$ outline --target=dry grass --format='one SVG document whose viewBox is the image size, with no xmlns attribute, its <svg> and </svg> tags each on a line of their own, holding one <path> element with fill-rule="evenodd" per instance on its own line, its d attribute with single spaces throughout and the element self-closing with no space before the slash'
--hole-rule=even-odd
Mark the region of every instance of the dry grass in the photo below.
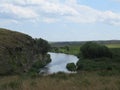
<svg viewBox="0 0 120 90">
<path fill-rule="evenodd" d="M 68 75 L 64 74 L 60 74 L 48 76 L 45 76 L 33 78 L 28 77 L 24 78 L 20 76 L 12 76 L 0 77 L 0 90 L 120 90 L 120 77 L 119 75 L 107 76 L 100 76 L 96 73 L 91 73 L 91 72 L 89 73 L 83 72 L 79 74 L 74 74 Z"/>
</svg>

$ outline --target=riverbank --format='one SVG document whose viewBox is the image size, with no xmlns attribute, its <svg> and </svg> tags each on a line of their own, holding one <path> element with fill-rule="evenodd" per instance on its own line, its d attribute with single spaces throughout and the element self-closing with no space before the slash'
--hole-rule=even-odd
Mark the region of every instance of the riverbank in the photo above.
<svg viewBox="0 0 120 90">
<path fill-rule="evenodd" d="M 120 75 L 113 75 L 107 74 L 109 75 L 103 75 L 98 72 L 79 72 L 81 73 L 73 74 L 68 74 L 60 73 L 47 76 L 38 76 L 34 77 L 24 76 L 8 76 L 0 77 L 0 90 L 120 90 Z"/>
<path fill-rule="evenodd" d="M 77 64 L 77 68 L 81 70 L 79 71 L 99 71 L 106 70 L 110 71 L 109 70 L 113 72 L 117 72 L 120 73 L 120 44 L 106 44 L 105 47 L 106 45 L 109 49 L 111 53 L 112 52 L 111 58 L 107 57 L 93 58 L 82 58 L 82 55 L 80 54 L 81 52 L 80 47 L 82 46 L 72 46 L 74 45 L 67 47 L 69 46 L 62 47 L 58 47 L 57 46 L 58 50 L 57 52 L 61 52 L 61 50 L 66 53 L 73 53 L 73 55 L 75 55 L 77 51 L 78 54 L 77 55 L 80 59 L 78 63 Z M 54 49 L 56 53 L 56 49 L 54 46 L 53 51 Z"/>
<path fill-rule="evenodd" d="M 60 72 L 71 73 L 71 72 L 66 69 L 66 65 L 69 63 L 75 62 L 74 63 L 76 64 L 78 60 L 78 58 L 76 56 L 67 54 L 60 53 L 56 53 L 50 52 L 47 54 L 49 54 L 51 58 L 51 62 L 45 66 L 45 67 L 40 69 L 40 73 L 45 74 L 51 74 Z"/>
</svg>

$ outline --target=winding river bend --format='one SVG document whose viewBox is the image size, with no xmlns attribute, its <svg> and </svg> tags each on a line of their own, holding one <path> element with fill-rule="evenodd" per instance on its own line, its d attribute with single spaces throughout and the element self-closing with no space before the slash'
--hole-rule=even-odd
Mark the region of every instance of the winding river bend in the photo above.
<svg viewBox="0 0 120 90">
<path fill-rule="evenodd" d="M 71 63 L 72 62 L 76 63 L 78 60 L 78 58 L 76 56 L 72 55 L 65 54 L 61 53 L 51 53 L 50 51 L 49 55 L 50 54 L 52 60 L 49 64 L 44 67 L 45 68 L 40 69 L 40 73 L 47 74 L 51 74 L 59 72 L 72 73 L 66 69 L 66 67 L 67 63 Z"/>
</svg>

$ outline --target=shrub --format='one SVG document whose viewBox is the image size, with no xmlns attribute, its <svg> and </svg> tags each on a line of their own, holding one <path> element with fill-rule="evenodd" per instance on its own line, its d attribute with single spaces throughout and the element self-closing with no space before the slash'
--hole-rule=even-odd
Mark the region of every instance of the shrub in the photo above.
<svg viewBox="0 0 120 90">
<path fill-rule="evenodd" d="M 99 58 L 95 59 L 81 59 L 77 62 L 76 67 L 77 65 L 77 70 L 81 70 L 90 71 L 100 71 L 104 70 L 109 71 L 114 71 L 115 70 L 120 71 L 120 68 L 119 63 L 113 62 L 112 63 L 112 59 L 108 58 Z"/>
<path fill-rule="evenodd" d="M 76 65 L 73 63 L 68 63 L 66 66 L 66 68 L 70 71 L 76 71 Z"/>
<path fill-rule="evenodd" d="M 102 45 L 92 42 L 88 42 L 86 43 L 82 46 L 81 46 L 80 50 L 83 57 L 84 58 L 95 58 L 106 57 L 110 57 L 111 59 L 112 55 L 112 54 L 110 50 L 108 49 L 110 48 L 105 47 L 107 46 Z"/>
<path fill-rule="evenodd" d="M 39 73 L 40 72 L 40 68 L 42 68 L 47 65 L 47 64 L 51 62 L 51 59 L 49 54 L 45 55 L 43 60 L 38 59 L 37 61 L 33 63 L 32 67 L 30 68 L 29 73 Z"/>
<path fill-rule="evenodd" d="M 50 46 L 48 42 L 46 40 L 39 38 L 40 39 L 35 39 L 38 51 L 39 52 L 44 55 L 45 54 L 50 50 Z"/>
</svg>

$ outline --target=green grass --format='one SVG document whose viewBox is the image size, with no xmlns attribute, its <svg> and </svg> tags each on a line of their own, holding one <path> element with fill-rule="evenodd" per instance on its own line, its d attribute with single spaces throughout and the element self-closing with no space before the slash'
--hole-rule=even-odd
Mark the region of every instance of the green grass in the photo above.
<svg viewBox="0 0 120 90">
<path fill-rule="evenodd" d="M 115 60 L 115 57 L 114 59 L 106 58 L 99 58 L 97 59 L 80 59 L 78 63 L 77 62 L 78 68 L 80 71 L 82 70 L 83 71 L 109 71 L 113 72 L 120 73 L 120 61 Z"/>
<path fill-rule="evenodd" d="M 60 47 L 56 47 L 58 48 L 58 51 L 57 52 L 66 53 L 67 54 L 78 55 L 80 53 L 80 49 L 81 45 L 68 45 L 69 47 L 69 51 L 68 51 L 64 48 Z M 120 48 L 120 44 L 105 44 L 108 48 L 112 49 L 116 48 Z M 53 52 L 56 52 L 56 51 L 53 50 Z"/>
<path fill-rule="evenodd" d="M 68 51 L 64 49 L 59 49 L 65 53 L 76 55 L 79 53 L 80 47 L 81 46 L 69 46 L 70 50 L 69 48 L 69 51 Z"/>
<path fill-rule="evenodd" d="M 120 44 L 107 44 L 105 45 L 109 48 L 120 48 Z"/>
<path fill-rule="evenodd" d="M 69 53 L 72 54 L 77 55 L 79 53 L 80 47 L 81 46 L 70 46 L 70 50 Z"/>
<path fill-rule="evenodd" d="M 63 53 L 75 55 L 79 55 L 78 54 L 80 50 L 80 46 L 79 45 L 73 46 L 75 45 L 68 46 L 69 48 L 69 50 L 64 49 L 66 48 L 61 47 L 57 47 L 58 49 L 57 53 L 58 52 Z M 56 52 L 57 51 L 52 50 L 52 52 Z"/>
</svg>

